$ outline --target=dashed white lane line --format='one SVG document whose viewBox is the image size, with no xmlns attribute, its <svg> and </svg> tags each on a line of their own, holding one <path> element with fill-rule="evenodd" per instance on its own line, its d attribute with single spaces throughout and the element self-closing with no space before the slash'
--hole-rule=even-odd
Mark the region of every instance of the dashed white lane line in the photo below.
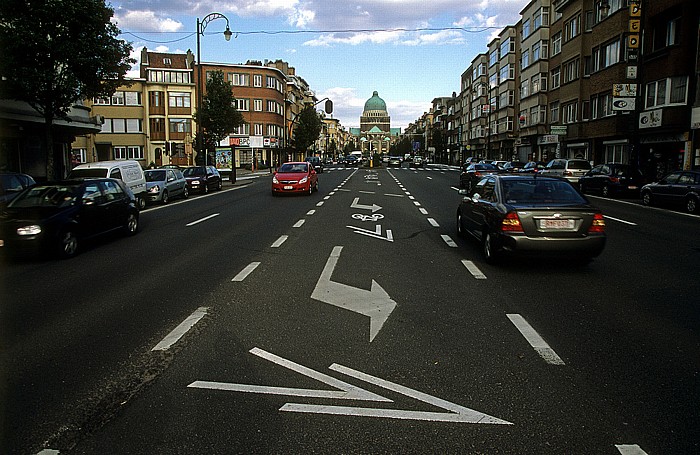
<svg viewBox="0 0 700 455">
<path fill-rule="evenodd" d="M 322 206 L 324 203 L 324 201 L 320 201 L 315 205 L 318 207 Z"/>
<path fill-rule="evenodd" d="M 247 266 L 232 279 L 232 282 L 241 282 L 261 264 L 260 262 L 253 262 Z"/>
<path fill-rule="evenodd" d="M 424 215 L 427 215 L 428 213 L 427 209 L 426 209 L 422 207 L 418 210 Z"/>
<path fill-rule="evenodd" d="M 201 319 L 207 314 L 208 307 L 200 307 L 195 311 L 171 332 L 160 342 L 156 346 L 152 348 L 152 351 L 164 351 L 169 349 L 174 344 Z"/>
<path fill-rule="evenodd" d="M 427 218 L 428 222 L 434 227 L 440 227 L 439 223 L 433 218 Z"/>
<path fill-rule="evenodd" d="M 192 222 L 188 224 L 186 224 L 186 227 L 189 227 L 197 224 L 215 217 L 221 215 L 218 213 L 216 213 L 200 219 Z"/>
<path fill-rule="evenodd" d="M 296 222 L 293 226 L 293 228 L 298 228 L 302 226 L 305 222 L 305 219 L 300 219 L 300 220 Z"/>
<path fill-rule="evenodd" d="M 310 216 L 315 214 L 316 210 L 314 209 L 310 210 L 307 212 L 307 216 L 308 215 Z"/>
<path fill-rule="evenodd" d="M 548 363 L 554 365 L 565 365 L 564 361 L 559 357 L 556 353 L 524 318 L 519 314 L 507 314 L 507 316 L 538 354 Z"/>
<path fill-rule="evenodd" d="M 281 246 L 288 238 L 288 236 L 287 235 L 283 235 L 275 241 L 271 246 L 272 248 L 276 248 Z"/>
<path fill-rule="evenodd" d="M 404 196 L 405 195 L 395 194 L 386 193 L 387 194 L 383 194 L 386 196 L 389 197 L 396 197 L 403 198 Z"/>
<path fill-rule="evenodd" d="M 627 444 L 620 444 L 615 446 L 622 455 L 648 455 L 644 450 L 642 450 L 640 446 L 635 444 L 631 445 Z"/>
<path fill-rule="evenodd" d="M 481 271 L 472 261 L 468 260 L 462 260 L 463 264 L 472 275 L 474 278 L 479 279 L 487 279 L 487 277 Z"/>
<path fill-rule="evenodd" d="M 616 218 L 610 216 L 604 215 L 604 219 L 608 219 L 625 224 L 635 226 L 638 224 L 633 222 L 632 222 Z"/>
<path fill-rule="evenodd" d="M 441 237 L 445 242 L 447 245 L 453 248 L 457 248 L 458 246 L 451 238 L 449 235 L 441 235 Z"/>
<path fill-rule="evenodd" d="M 417 206 L 421 206 L 420 202 L 416 201 L 413 201 L 414 205 Z"/>
</svg>

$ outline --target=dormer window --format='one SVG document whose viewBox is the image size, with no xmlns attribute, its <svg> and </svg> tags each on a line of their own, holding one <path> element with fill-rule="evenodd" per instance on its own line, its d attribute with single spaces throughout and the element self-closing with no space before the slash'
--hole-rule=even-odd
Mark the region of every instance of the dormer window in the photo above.
<svg viewBox="0 0 700 455">
<path fill-rule="evenodd" d="M 163 58 L 163 64 L 166 65 L 172 65 L 172 62 L 170 58 Z"/>
</svg>

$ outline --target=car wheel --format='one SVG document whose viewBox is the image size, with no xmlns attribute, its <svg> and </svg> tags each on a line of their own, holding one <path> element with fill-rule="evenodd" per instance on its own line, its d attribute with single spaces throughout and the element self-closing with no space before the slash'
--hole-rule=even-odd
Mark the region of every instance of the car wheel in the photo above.
<svg viewBox="0 0 700 455">
<path fill-rule="evenodd" d="M 169 202 L 169 195 L 167 190 L 164 190 L 163 194 L 162 195 L 162 203 L 164 204 L 168 204 Z"/>
<path fill-rule="evenodd" d="M 62 231 L 59 237 L 59 248 L 58 253 L 61 258 L 71 258 L 77 254 L 79 245 L 78 238 L 74 230 L 70 229 L 65 229 L 67 230 Z"/>
<path fill-rule="evenodd" d="M 606 197 L 610 197 L 610 189 L 608 185 L 604 185 L 602 188 L 601 193 L 602 191 L 602 196 L 608 198 Z"/>
<path fill-rule="evenodd" d="M 137 205 L 139 209 L 140 210 L 144 210 L 146 206 L 146 201 L 145 197 L 141 196 L 138 196 L 137 199 Z"/>
<path fill-rule="evenodd" d="M 692 196 L 689 196 L 686 201 L 686 209 L 688 213 L 693 214 L 694 214 L 698 212 L 698 199 Z"/>
<path fill-rule="evenodd" d="M 497 262 L 498 257 L 498 253 L 495 246 L 494 241 L 493 235 L 487 232 L 483 234 L 482 247 L 482 251 L 486 262 L 492 264 Z"/>
<path fill-rule="evenodd" d="M 644 191 L 641 195 L 642 204 L 646 206 L 651 206 L 652 204 L 652 195 L 650 191 Z"/>
<path fill-rule="evenodd" d="M 137 234 L 139 224 L 138 215 L 132 212 L 128 214 L 126 222 L 124 226 L 124 232 L 129 236 Z"/>
<path fill-rule="evenodd" d="M 186 199 L 189 197 L 189 191 L 188 187 L 184 187 L 183 194 L 183 198 Z"/>
</svg>

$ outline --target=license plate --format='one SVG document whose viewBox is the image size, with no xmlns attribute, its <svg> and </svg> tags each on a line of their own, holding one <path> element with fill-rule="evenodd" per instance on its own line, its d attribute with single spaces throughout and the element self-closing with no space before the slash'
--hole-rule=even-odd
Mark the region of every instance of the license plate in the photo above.
<svg viewBox="0 0 700 455">
<path fill-rule="evenodd" d="M 284 190 L 292 190 L 293 188 L 293 186 L 289 185 L 285 186 L 284 185 Z"/>
<path fill-rule="evenodd" d="M 574 220 L 570 219 L 545 219 L 540 221 L 540 227 L 543 229 L 574 229 Z"/>
<path fill-rule="evenodd" d="M 635 185 L 631 185 L 627 187 L 629 188 L 627 189 L 634 190 L 638 189 L 639 188 Z"/>
</svg>

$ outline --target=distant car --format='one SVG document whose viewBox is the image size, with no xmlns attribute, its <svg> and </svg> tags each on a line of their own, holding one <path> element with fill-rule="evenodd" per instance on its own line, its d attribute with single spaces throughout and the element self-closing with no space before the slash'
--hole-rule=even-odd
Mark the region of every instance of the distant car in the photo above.
<svg viewBox="0 0 700 455">
<path fill-rule="evenodd" d="M 482 159 L 478 157 L 469 157 L 465 159 L 464 165 L 467 166 L 473 163 L 477 163 Z"/>
<path fill-rule="evenodd" d="M 609 197 L 626 194 L 631 195 L 639 195 L 639 192 L 644 183 L 644 178 L 641 171 L 629 165 L 614 163 L 596 165 L 579 179 L 579 188 L 582 193 L 595 192 L 599 193 L 605 197 Z"/>
<path fill-rule="evenodd" d="M 8 203 L 23 190 L 28 187 L 36 184 L 33 178 L 27 174 L 10 172 L 2 172 L 0 175 L 0 207 L 4 206 Z"/>
<path fill-rule="evenodd" d="M 147 193 L 149 202 L 161 202 L 166 205 L 173 197 L 178 197 L 188 198 L 189 194 L 189 189 L 185 178 L 182 172 L 178 169 L 167 168 L 165 169 L 154 169 L 144 171 L 147 184 Z"/>
<path fill-rule="evenodd" d="M 544 162 L 536 161 L 530 161 L 524 165 L 519 171 L 521 173 L 538 173 L 545 168 L 546 164 Z"/>
<path fill-rule="evenodd" d="M 503 254 L 570 256 L 587 261 L 601 254 L 606 242 L 605 225 L 602 213 L 597 209 L 565 179 L 525 175 L 502 174 L 484 177 L 470 190 L 459 190 L 463 198 L 457 210 L 457 230 L 460 235 L 469 234 L 481 243 L 483 255 L 488 262 L 494 262 Z"/>
<path fill-rule="evenodd" d="M 186 179 L 190 195 L 193 192 L 207 193 L 212 190 L 221 190 L 223 186 L 222 178 L 218 171 L 214 166 L 209 165 L 207 166 L 199 166 L 189 167 L 184 170 L 183 174 Z"/>
<path fill-rule="evenodd" d="M 592 167 L 589 161 L 582 159 L 555 159 L 550 161 L 540 173 L 544 175 L 562 177 L 567 179 L 573 184 L 577 185 L 580 177 L 581 177 L 589 171 Z"/>
<path fill-rule="evenodd" d="M 644 185 L 641 190 L 641 195 L 642 203 L 647 206 L 656 205 L 660 205 L 682 207 L 689 213 L 696 214 L 700 212 L 700 171 L 688 171 L 676 171 L 670 173 L 657 182 Z"/>
<path fill-rule="evenodd" d="M 36 185 L 26 189 L 10 202 L 0 217 L 0 249 L 13 253 L 30 253 L 53 252 L 65 259 L 77 254 L 83 241 L 111 231 L 120 230 L 130 236 L 137 232 L 139 224 L 139 210 L 136 204 L 136 198 L 121 180 L 106 179 L 84 179 Z"/>
<path fill-rule="evenodd" d="M 360 162 L 357 156 L 353 155 L 348 155 L 345 159 L 345 167 L 359 167 Z"/>
<path fill-rule="evenodd" d="M 318 176 L 312 164 L 308 162 L 288 162 L 279 167 L 275 172 L 272 181 L 272 195 L 275 196 L 279 194 L 292 193 L 301 193 L 310 194 L 314 191 L 318 191 Z"/>
<path fill-rule="evenodd" d="M 472 163 L 464 166 L 460 175 L 460 183 L 459 187 L 469 190 L 482 178 L 486 175 L 495 174 L 502 172 L 499 168 L 491 164 L 481 163 Z"/>
<path fill-rule="evenodd" d="M 305 158 L 305 160 L 313 165 L 316 172 L 319 173 L 323 173 L 324 166 L 323 165 L 320 158 L 315 156 L 310 156 Z"/>
<path fill-rule="evenodd" d="M 413 157 L 413 158 L 409 165 L 411 167 L 424 167 L 424 162 L 423 157 L 417 155 Z"/>
<path fill-rule="evenodd" d="M 505 163 L 501 168 L 507 172 L 515 173 L 513 172 L 520 172 L 520 170 L 527 164 L 519 161 L 510 161 Z"/>
<path fill-rule="evenodd" d="M 403 161 L 401 157 L 397 156 L 390 156 L 389 159 L 388 166 L 391 167 L 401 167 Z"/>
<path fill-rule="evenodd" d="M 505 164 L 509 162 L 507 161 L 502 161 L 496 160 L 498 161 L 494 161 L 490 164 L 492 164 L 502 169 Z"/>
</svg>

